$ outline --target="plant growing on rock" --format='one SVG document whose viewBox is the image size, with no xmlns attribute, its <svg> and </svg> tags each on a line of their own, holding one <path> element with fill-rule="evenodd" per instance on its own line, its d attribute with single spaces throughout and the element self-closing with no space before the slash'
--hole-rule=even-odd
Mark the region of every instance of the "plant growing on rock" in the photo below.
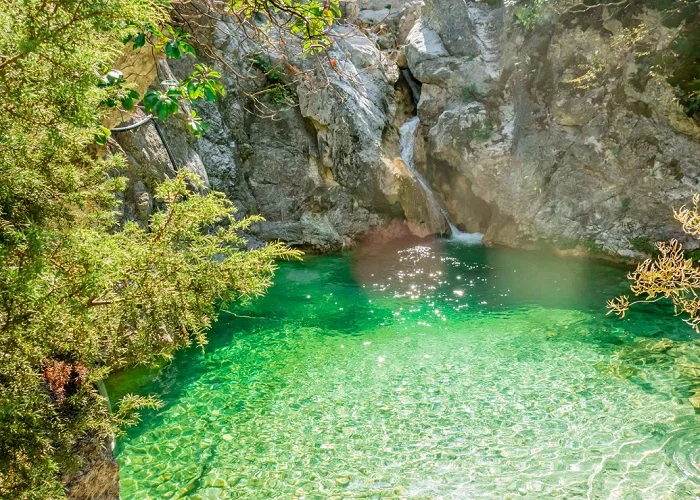
<svg viewBox="0 0 700 500">
<path fill-rule="evenodd" d="M 656 242 L 658 254 L 654 259 L 647 259 L 636 267 L 627 277 L 634 282 L 630 290 L 641 299 L 630 301 L 629 296 L 621 296 L 608 301 L 609 314 L 614 313 L 623 319 L 631 306 L 641 303 L 654 302 L 665 299 L 669 300 L 673 303 L 675 314 L 684 317 L 685 322 L 700 333 L 700 269 L 692 258 L 687 257 L 681 244 L 675 240 L 667 242 Z M 674 212 L 674 216 L 682 225 L 682 229 L 686 234 L 696 237 L 700 236 L 700 195 L 696 194 L 693 199 L 692 207 L 683 206 Z"/>
<path fill-rule="evenodd" d="M 494 125 L 492 121 L 488 116 L 484 118 L 475 120 L 469 128 L 472 138 L 478 141 L 486 141 L 491 138 L 494 130 Z"/>
<path fill-rule="evenodd" d="M 483 97 L 479 92 L 475 85 L 471 84 L 463 88 L 461 94 L 461 98 L 464 103 L 468 103 L 479 100 Z"/>
<path fill-rule="evenodd" d="M 655 76 L 661 77 L 674 88 L 678 102 L 688 116 L 700 119 L 700 2 L 696 0 L 672 0 L 661 2 L 627 0 L 604 2 L 588 2 L 581 0 L 528 0 L 523 2 L 513 2 L 513 15 L 528 32 L 533 32 L 546 16 L 548 20 L 583 21 L 609 33 L 606 24 L 612 20 L 620 23 L 623 28 L 612 33 L 608 52 L 592 54 L 587 61 L 572 68 L 574 75 L 566 79 L 575 89 L 586 89 L 600 77 L 620 70 L 619 60 L 628 60 L 638 68 L 637 80 L 642 83 Z"/>
<path fill-rule="evenodd" d="M 527 3 L 517 8 L 515 12 L 515 16 L 525 29 L 530 30 L 535 27 L 542 16 L 544 11 L 544 7 L 546 3 L 546 0 L 534 0 L 530 3 Z"/>
</svg>

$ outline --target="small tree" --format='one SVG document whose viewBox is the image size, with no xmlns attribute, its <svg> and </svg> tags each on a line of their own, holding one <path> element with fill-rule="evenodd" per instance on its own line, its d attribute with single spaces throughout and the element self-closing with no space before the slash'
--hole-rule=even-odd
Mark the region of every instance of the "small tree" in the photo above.
<svg viewBox="0 0 700 500">
<path fill-rule="evenodd" d="M 629 295 L 621 296 L 608 301 L 609 314 L 614 313 L 623 319 L 631 306 L 639 303 L 654 302 L 664 299 L 671 299 L 676 315 L 685 315 L 684 321 L 700 333 L 700 270 L 691 258 L 686 257 L 682 246 L 676 239 L 668 242 L 657 242 L 656 247 L 659 253 L 656 258 L 646 260 L 637 266 L 636 270 L 629 274 L 628 278 L 634 282 L 631 289 L 635 296 L 642 298 L 630 302 Z M 700 236 L 700 195 L 696 194 L 693 198 L 692 207 L 683 206 L 674 212 L 674 218 L 680 222 L 685 233 L 695 237 Z"/>
<path fill-rule="evenodd" d="M 154 214 L 145 229 L 128 222 L 122 229 L 116 225 L 117 193 L 125 188 L 125 180 L 118 175 L 126 160 L 118 155 L 106 156 L 97 145 L 109 140 L 101 121 L 115 106 L 128 111 L 140 105 L 161 119 L 180 112 L 179 100 L 214 99 L 222 90 L 215 80 L 219 75 L 200 65 L 180 86 L 140 96 L 111 67 L 122 51 L 149 43 L 172 58 L 195 52 L 187 33 L 167 26 L 174 2 L 158 0 L 5 0 L 0 11 L 0 277 L 0 498 L 57 498 L 66 495 L 61 480 L 83 464 L 83 451 L 93 443 L 101 443 L 135 420 L 134 409 L 158 404 L 150 398 L 125 397 L 112 415 L 95 385 L 113 370 L 171 357 L 180 347 L 205 344 L 207 331 L 216 319 L 218 303 L 261 294 L 270 285 L 276 259 L 300 256 L 280 243 L 245 252 L 238 234 L 259 218 L 235 219 L 233 204 L 218 192 L 202 193 L 188 189 L 198 180 L 185 172 L 163 183 L 155 192 L 161 210 Z M 316 1 L 231 1 L 225 10 L 242 22 L 262 10 L 281 14 L 302 40 L 315 40 L 307 49 L 314 49 L 334 14 Z M 190 128 L 196 135 L 205 128 L 196 116 L 191 116 Z"/>
</svg>

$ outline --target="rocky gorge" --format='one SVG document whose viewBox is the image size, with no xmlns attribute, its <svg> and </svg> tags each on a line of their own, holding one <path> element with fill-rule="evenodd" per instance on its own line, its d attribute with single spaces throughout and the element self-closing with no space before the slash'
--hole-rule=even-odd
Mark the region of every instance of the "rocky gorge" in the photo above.
<svg viewBox="0 0 700 500">
<path fill-rule="evenodd" d="M 9 0 L 0 15 L 5 36 L 0 37 L 0 348 L 0 498 L 434 498 L 587 497 L 700 498 L 700 0 L 304 0 Z"/>
<path fill-rule="evenodd" d="M 678 28 L 664 26 L 660 13 L 649 7 L 634 5 L 622 16 L 609 15 L 605 6 L 554 15 L 546 12 L 533 28 L 517 17 L 518 5 L 454 0 L 432 0 L 395 3 L 361 0 L 342 3 L 343 20 L 334 30 L 337 36 L 324 61 L 266 51 L 243 35 L 234 24 L 221 20 L 201 30 L 214 49 L 228 94 L 224 99 L 197 107 L 211 129 L 195 141 L 176 119 L 162 125 L 176 167 L 195 171 L 210 187 L 225 192 L 235 203 L 241 215 L 261 214 L 266 220 L 254 226 L 249 242 L 280 240 L 314 251 L 330 251 L 352 246 L 370 234 L 386 237 L 409 233 L 419 236 L 450 233 L 449 220 L 461 231 L 485 233 L 484 242 L 521 248 L 549 247 L 568 252 L 601 254 L 624 260 L 644 257 L 653 241 L 675 237 L 695 248 L 674 220 L 672 208 L 687 202 L 698 187 L 700 168 L 700 125 L 682 110 L 667 79 L 644 68 L 637 53 L 649 46 L 662 49 Z M 125 197 L 124 218 L 144 222 L 153 210 L 152 187 L 174 167 L 152 124 L 133 131 L 113 134 L 112 147 L 127 154 L 131 183 Z M 128 79 L 140 74 L 140 86 L 155 85 L 187 73 L 187 64 L 145 59 L 122 64 Z M 431 187 L 432 197 L 400 156 L 400 127 L 415 115 L 419 118 L 414 145 L 415 168 Z"/>
</svg>

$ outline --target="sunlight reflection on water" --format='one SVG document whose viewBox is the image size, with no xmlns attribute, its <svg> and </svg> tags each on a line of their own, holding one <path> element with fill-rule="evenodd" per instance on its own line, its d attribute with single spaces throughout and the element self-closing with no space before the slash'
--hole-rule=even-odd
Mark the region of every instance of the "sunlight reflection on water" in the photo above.
<svg viewBox="0 0 700 500">
<path fill-rule="evenodd" d="M 223 316 L 205 353 L 194 350 L 183 353 L 155 378 L 122 374 L 109 381 L 114 397 L 131 390 L 159 395 L 166 403 L 160 411 L 146 413 L 144 421 L 119 442 L 123 498 L 175 498 L 184 494 L 194 498 L 373 498 L 521 498 L 694 498 L 697 494 L 700 420 L 688 400 L 700 386 L 700 350 L 689 332 L 659 305 L 620 321 L 605 317 L 604 300 L 626 286 L 624 270 L 592 262 L 556 259 L 538 254 L 436 241 L 410 241 L 360 249 L 357 253 L 324 257 L 283 265 L 267 297 L 231 310 L 240 316 Z"/>
</svg>

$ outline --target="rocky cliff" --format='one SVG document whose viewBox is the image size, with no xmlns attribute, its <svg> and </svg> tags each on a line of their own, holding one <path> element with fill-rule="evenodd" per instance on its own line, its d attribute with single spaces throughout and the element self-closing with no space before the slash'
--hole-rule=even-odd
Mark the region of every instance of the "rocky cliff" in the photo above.
<svg viewBox="0 0 700 500">
<path fill-rule="evenodd" d="M 466 3 L 449 0 L 429 0 L 407 38 L 406 59 L 409 70 L 423 85 L 417 112 L 423 123 L 426 173 L 455 222 L 467 230 L 485 230 L 487 242 L 529 247 L 545 242 L 564 248 L 576 246 L 623 256 L 639 256 L 651 240 L 680 237 L 678 224 L 673 221 L 671 207 L 687 202 L 698 184 L 700 169 L 700 128 L 674 101 L 673 90 L 663 77 L 652 75 L 638 63 L 633 30 L 644 25 L 647 45 L 659 45 L 671 37 L 674 29 L 663 27 L 659 14 L 643 8 L 619 21 L 600 9 L 561 16 L 527 30 L 516 21 L 512 8 L 484 3 Z"/>
<path fill-rule="evenodd" d="M 122 150 L 129 162 L 128 176 L 132 179 L 125 201 L 124 218 L 145 222 L 152 209 L 152 192 L 160 172 L 161 178 L 182 167 L 196 172 L 214 188 L 228 194 L 238 207 L 240 215 L 261 214 L 267 221 L 254 225 L 251 240 L 280 240 L 317 251 L 330 251 L 350 246 L 370 231 L 387 229 L 422 236 L 450 232 L 433 198 L 429 197 L 400 158 L 398 131 L 402 123 L 416 111 L 407 86 L 396 85 L 399 73 L 393 61 L 389 66 L 375 43 L 354 26 L 337 26 L 336 39 L 327 57 L 334 61 L 334 70 L 320 75 L 317 62 L 304 60 L 292 54 L 288 58 L 302 72 L 309 71 L 309 78 L 282 78 L 271 90 L 268 73 L 272 70 L 286 71 L 279 56 L 262 50 L 239 33 L 234 25 L 221 22 L 211 31 L 211 42 L 220 57 L 227 97 L 214 104 L 203 104 L 197 110 L 210 126 L 209 132 L 195 142 L 188 138 L 176 118 L 161 126 L 167 143 L 174 149 L 171 162 L 153 124 L 115 135 L 115 149 Z M 185 61 L 170 67 L 161 60 L 155 85 L 175 75 L 185 75 L 191 68 Z M 245 80 L 241 91 L 241 74 Z"/>
<path fill-rule="evenodd" d="M 639 6 L 621 16 L 608 15 L 603 8 L 541 17 L 535 26 L 526 26 L 516 17 L 518 6 L 456 0 L 430 0 L 392 5 L 389 0 L 360 0 L 343 4 L 345 19 L 325 62 L 261 50 L 223 20 L 211 29 L 210 40 L 222 63 L 228 95 L 218 103 L 202 105 L 199 111 L 212 128 L 198 141 L 190 140 L 175 120 L 166 124 L 163 132 L 173 150 L 176 167 L 193 169 L 236 202 L 241 214 L 261 213 L 267 220 L 253 228 L 256 239 L 283 241 L 324 252 L 352 245 L 366 234 L 393 227 L 422 236 L 450 231 L 439 209 L 400 157 L 399 128 L 416 112 L 420 119 L 415 148 L 416 163 L 454 224 L 462 230 L 485 232 L 487 242 L 522 247 L 545 245 L 639 258 L 653 240 L 680 236 L 670 208 L 686 202 L 697 187 L 700 170 L 700 127 L 675 103 L 672 86 L 639 63 L 640 44 L 661 49 L 677 28 L 663 26 L 659 13 Z M 151 125 L 116 137 L 131 166 L 125 217 L 144 221 L 152 209 L 152 183 L 173 167 Z M 159 63 L 159 80 L 185 74 L 188 68 Z M 241 76 L 254 83 L 241 93 Z M 306 76 L 291 78 L 289 65 Z"/>
</svg>

